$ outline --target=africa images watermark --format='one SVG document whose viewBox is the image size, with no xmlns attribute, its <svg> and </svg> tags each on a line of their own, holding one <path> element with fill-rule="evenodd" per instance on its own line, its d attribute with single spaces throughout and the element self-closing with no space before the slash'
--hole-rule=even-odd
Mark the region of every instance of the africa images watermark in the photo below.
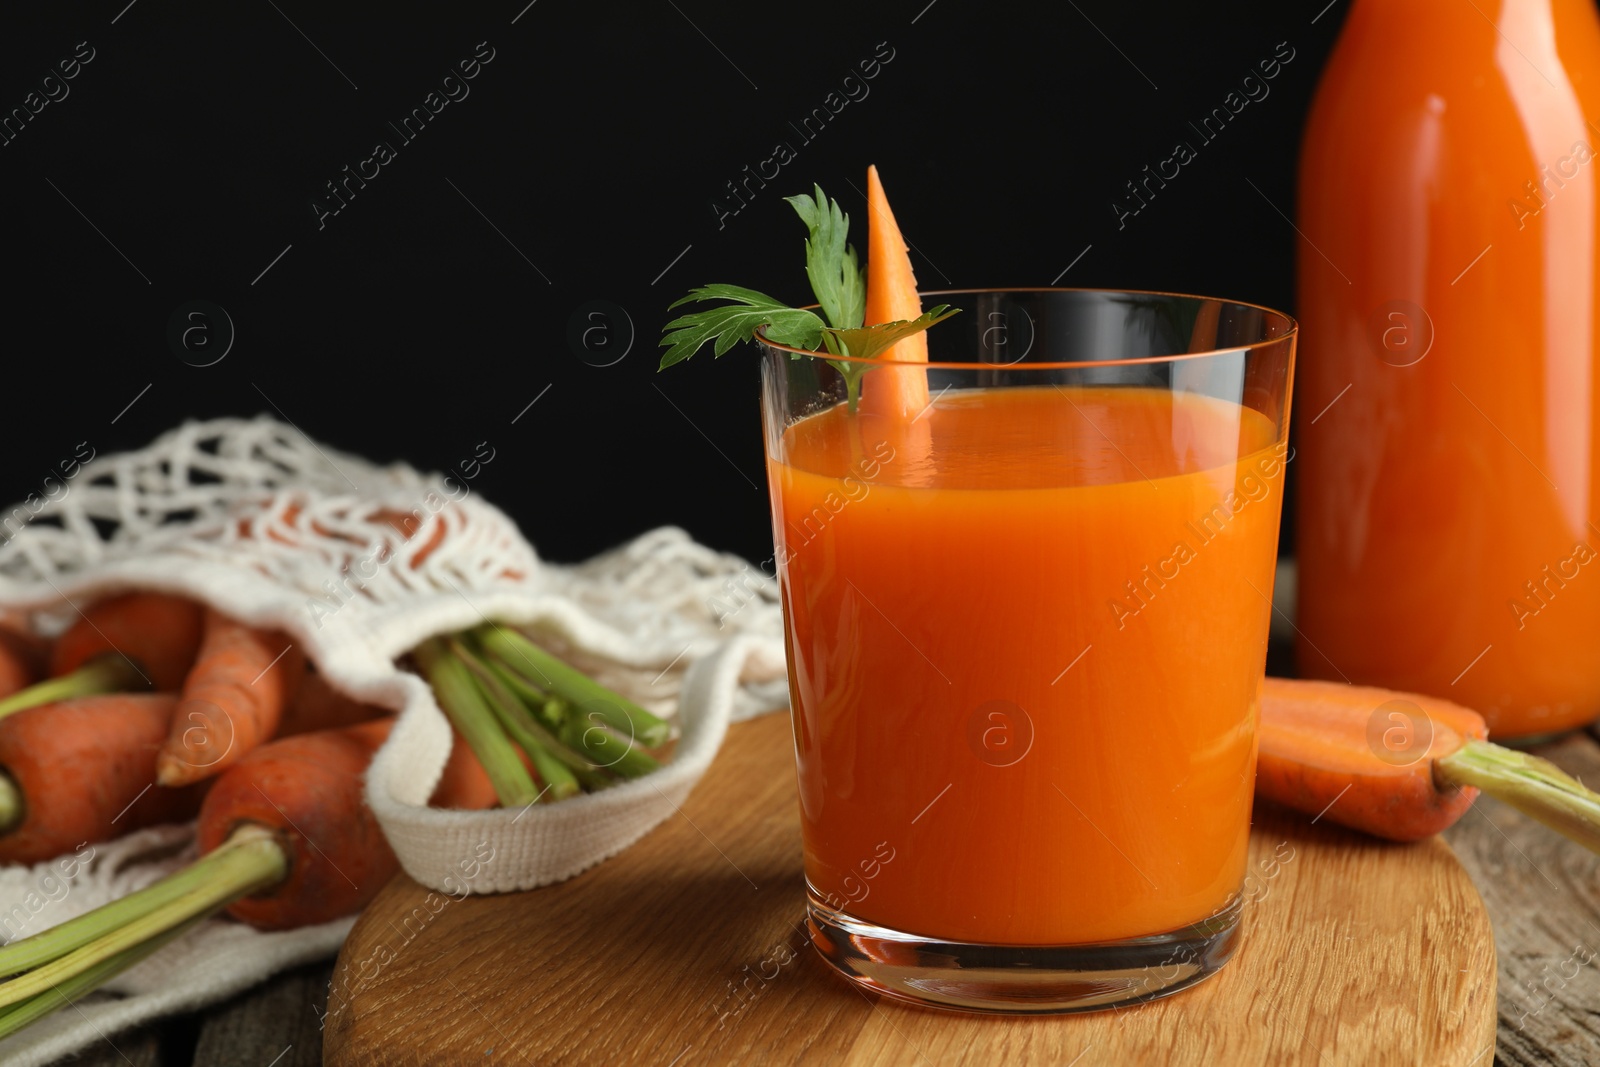
<svg viewBox="0 0 1600 1067">
<path fill-rule="evenodd" d="M 803 920 L 796 922 L 788 935 L 774 945 L 754 964 L 746 964 L 725 982 L 721 997 L 710 1001 L 709 1006 L 720 1030 L 754 1004 L 793 961 L 811 939 Z M 830 893 L 825 896 L 825 906 L 842 911 L 848 904 L 864 901 L 871 891 L 868 883 L 896 858 L 896 851 L 886 840 L 877 844 L 872 855 L 861 860 L 842 880 L 843 894 Z"/>
<path fill-rule="evenodd" d="M 1197 559 L 1200 551 L 1224 532 L 1235 517 L 1249 505 L 1264 500 L 1272 491 L 1272 482 L 1295 456 L 1285 442 L 1281 442 L 1241 475 L 1236 490 L 1230 490 L 1203 515 L 1185 524 L 1186 537 L 1174 543 L 1169 555 L 1153 564 L 1144 565 L 1137 580 L 1125 580 L 1126 597 L 1108 600 L 1107 604 L 1120 630 L 1125 628 L 1128 620 L 1140 614 L 1168 584 L 1180 576 L 1183 567 Z"/>
<path fill-rule="evenodd" d="M 1569 154 L 1561 158 L 1553 165 L 1547 164 L 1541 167 L 1538 183 L 1530 179 L 1523 184 L 1529 201 L 1513 197 L 1508 200 L 1508 206 L 1512 214 L 1516 218 L 1519 230 L 1525 229 L 1527 219 L 1538 216 L 1564 187 L 1566 182 L 1576 178 L 1582 166 L 1588 164 L 1594 157 L 1594 149 L 1585 141 L 1580 140 L 1573 144 Z"/>
<path fill-rule="evenodd" d="M 1190 120 L 1188 127 L 1196 133 L 1198 146 L 1202 147 L 1217 139 L 1228 125 L 1252 102 L 1263 102 L 1271 92 L 1269 82 L 1281 73 L 1282 68 L 1294 60 L 1296 53 L 1286 40 L 1277 44 L 1272 57 L 1258 61 L 1256 71 L 1242 77 L 1239 88 L 1230 90 L 1220 104 L 1200 119 L 1199 126 Z M 1143 177 L 1126 181 L 1127 196 L 1110 202 L 1120 230 L 1126 228 L 1128 219 L 1140 213 L 1167 183 L 1178 178 L 1182 168 L 1198 158 L 1198 148 L 1186 138 L 1175 142 L 1170 155 L 1157 163 L 1154 169 L 1148 164 L 1141 169 Z"/>
<path fill-rule="evenodd" d="M 39 878 L 34 889 L 29 890 L 20 901 L 8 910 L 0 911 L 0 939 L 7 943 L 19 938 L 47 904 L 63 900 L 70 892 L 78 876 L 97 856 L 94 846 L 82 843 L 74 854 L 58 859 Z"/>
<path fill-rule="evenodd" d="M 337 580 L 329 578 L 321 584 L 327 598 L 308 597 L 305 604 L 316 629 L 321 629 L 325 621 L 362 594 L 368 584 L 385 568 L 402 555 L 388 540 L 382 540 L 360 556 L 346 562 Z M 487 440 L 478 443 L 472 457 L 459 461 L 460 480 L 453 489 L 450 475 L 442 480 L 443 494 L 429 487 L 421 500 L 408 511 L 395 513 L 392 524 L 401 535 L 403 543 L 409 543 L 420 533 L 428 519 L 436 517 L 449 504 L 464 500 L 472 490 L 465 483 L 475 479 L 498 453 Z"/>
<path fill-rule="evenodd" d="M 830 491 L 806 514 L 797 518 L 786 518 L 783 537 L 777 539 L 774 555 L 758 566 L 764 578 L 768 564 L 776 568 L 786 566 L 794 555 L 821 535 L 831 521 L 850 504 L 865 498 L 885 465 L 895 460 L 896 450 L 886 441 L 880 441 L 872 448 L 870 456 L 858 460 L 839 481 L 839 489 Z M 725 580 L 721 596 L 708 598 L 706 605 L 720 629 L 746 606 L 760 597 L 765 587 L 746 564 L 739 573 Z"/>
<path fill-rule="evenodd" d="M 59 475 L 54 470 L 47 473 L 41 483 L 42 492 L 29 492 L 22 502 L 12 507 L 9 513 L 0 518 L 0 545 L 7 543 L 49 504 L 65 499 L 70 491 L 70 483 L 87 463 L 95 457 L 96 451 L 86 440 L 78 443 L 72 457 L 58 461 Z"/>
<path fill-rule="evenodd" d="M 1537 617 L 1569 583 L 1580 575 L 1582 566 L 1596 559 L 1596 551 L 1586 540 L 1575 544 L 1570 554 L 1553 564 L 1545 564 L 1538 579 L 1525 581 L 1526 601 L 1519 596 L 1508 601 L 1509 607 L 1517 622 L 1517 631 L 1525 630 L 1529 619 Z"/>
<path fill-rule="evenodd" d="M 396 141 L 380 140 L 373 145 L 370 156 L 359 161 L 354 168 L 347 164 L 341 170 L 341 176 L 325 183 L 327 198 L 310 200 L 310 208 L 321 230 L 326 229 L 326 220 L 339 214 L 367 183 L 379 177 L 383 168 L 398 157 L 397 145 L 402 148 L 417 138 L 430 122 L 439 116 L 449 104 L 463 102 L 472 90 L 467 83 L 478 76 L 482 67 L 493 61 L 497 53 L 485 40 L 475 46 L 473 57 L 459 60 L 452 71 L 441 78 L 437 89 L 430 90 L 419 104 L 396 123 L 392 121 L 386 123 L 396 136 Z"/>
<path fill-rule="evenodd" d="M 864 101 L 872 90 L 867 83 L 881 74 L 882 67 L 895 59 L 896 53 L 886 40 L 877 44 L 872 56 L 858 61 L 850 73 L 842 77 L 838 88 L 828 92 L 820 104 L 796 122 L 787 123 L 801 147 L 812 142 L 850 103 Z M 709 204 L 720 229 L 726 228 L 726 220 L 740 213 L 770 181 L 777 178 L 781 170 L 798 156 L 798 150 L 785 139 L 775 142 L 768 156 L 753 167 L 747 164 L 741 170 L 742 177 L 725 181 L 723 199 L 713 198 Z"/>
<path fill-rule="evenodd" d="M 329 1017 L 337 1015 L 345 1006 L 349 995 L 357 993 L 379 976 L 384 968 L 398 958 L 399 952 L 417 938 L 451 903 L 463 900 L 471 894 L 471 885 L 496 856 L 496 849 L 485 840 L 476 843 L 472 855 L 458 861 L 454 868 L 460 873 L 447 875 L 441 883 L 442 892 L 430 891 L 417 906 L 400 919 L 399 927 L 390 924 L 397 936 L 396 941 L 382 940 L 359 961 L 341 960 L 341 965 L 329 984 L 329 999 L 326 1009 L 319 1018 L 319 1026 L 324 1028 Z"/>
<path fill-rule="evenodd" d="M 59 103 L 65 100 L 71 92 L 69 82 L 81 73 L 81 69 L 96 57 L 96 51 L 86 40 L 75 44 L 72 57 L 59 60 L 54 68 L 40 78 L 24 96 L 20 105 L 13 107 L 0 118 L 0 147 L 7 147 L 52 103 Z"/>
</svg>

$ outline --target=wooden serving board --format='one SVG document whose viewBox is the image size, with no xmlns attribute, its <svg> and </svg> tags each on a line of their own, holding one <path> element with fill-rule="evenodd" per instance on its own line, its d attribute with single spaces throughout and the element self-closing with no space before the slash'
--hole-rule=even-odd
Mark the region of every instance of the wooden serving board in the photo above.
<svg viewBox="0 0 1600 1067">
<path fill-rule="evenodd" d="M 668 1067 L 737 1063 L 945 1064 L 1388 1064 L 1484 1067 L 1492 1062 L 1496 1028 L 1496 953 L 1484 904 L 1450 848 L 1439 840 L 1404 846 L 1381 843 L 1294 814 L 1258 811 L 1252 838 L 1253 899 L 1245 908 L 1242 946 L 1221 973 L 1193 989 L 1133 1009 L 1057 1017 L 976 1016 L 916 1009 L 868 995 L 835 976 L 807 945 L 799 928 L 803 897 L 797 802 L 787 716 L 774 715 L 732 728 L 724 748 L 681 812 L 625 853 L 569 882 L 524 893 L 441 902 L 402 874 L 367 908 L 340 955 L 329 998 L 324 1063 L 336 1067 L 397 1064 L 651 1064 Z"/>
</svg>

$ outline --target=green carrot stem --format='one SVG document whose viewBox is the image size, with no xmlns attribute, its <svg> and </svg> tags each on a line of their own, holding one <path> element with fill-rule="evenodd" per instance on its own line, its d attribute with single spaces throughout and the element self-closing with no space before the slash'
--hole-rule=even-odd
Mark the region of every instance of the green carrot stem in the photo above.
<svg viewBox="0 0 1600 1067">
<path fill-rule="evenodd" d="M 550 800 L 559 800 L 578 794 L 583 789 L 573 769 L 568 767 L 530 736 L 525 740 L 519 739 L 533 763 L 537 774 L 548 788 Z"/>
<path fill-rule="evenodd" d="M 572 710 L 566 701 L 554 696 L 545 699 L 542 705 L 535 705 L 533 709 L 548 728 L 559 735 L 572 717 Z M 585 766 L 589 765 L 586 759 Z"/>
<path fill-rule="evenodd" d="M 538 735 L 543 732 L 529 714 L 519 698 L 459 640 L 453 638 L 448 641 L 449 648 L 471 672 L 480 689 L 481 694 L 499 719 L 501 725 L 512 738 L 529 756 L 539 777 L 546 784 L 542 796 L 546 795 L 553 801 L 567 798 L 580 792 L 580 785 L 572 770 L 553 755 Z"/>
<path fill-rule="evenodd" d="M 13 1034 L 40 1018 L 64 1006 L 150 955 L 187 932 L 204 919 L 203 914 L 100 962 L 49 989 L 0 1012 L 0 1039 Z"/>
<path fill-rule="evenodd" d="M 505 686 L 513 692 L 523 702 L 532 708 L 539 708 L 550 699 L 547 694 L 535 686 L 498 656 L 484 650 L 482 656 L 482 661 L 490 667 Z"/>
<path fill-rule="evenodd" d="M 413 653 L 434 691 L 441 706 L 479 760 L 490 780 L 503 807 L 520 809 L 537 801 L 539 791 L 494 712 L 485 701 L 466 666 L 436 639 L 421 644 Z"/>
<path fill-rule="evenodd" d="M 20 789 L 10 774 L 0 770 L 0 834 L 9 833 L 22 824 L 26 816 L 25 801 Z"/>
<path fill-rule="evenodd" d="M 489 668 L 502 683 L 519 698 L 521 704 L 549 731 L 558 732 L 565 721 L 568 707 L 558 698 L 547 695 L 529 683 L 496 656 L 483 651 L 480 661 Z M 583 765 L 587 766 L 588 760 L 582 760 Z"/>
<path fill-rule="evenodd" d="M 639 777 L 659 768 L 660 764 L 630 740 L 621 738 L 610 732 L 598 711 L 585 709 L 582 715 L 570 718 L 562 730 L 562 739 L 570 746 L 587 755 L 594 766 L 627 778 Z"/>
<path fill-rule="evenodd" d="M 498 656 L 501 661 L 542 689 L 587 712 L 597 712 L 612 729 L 637 741 L 646 748 L 656 748 L 666 743 L 672 737 L 672 725 L 600 684 L 541 648 L 516 631 L 490 624 L 475 633 L 484 648 Z"/>
<path fill-rule="evenodd" d="M 1600 796 L 1545 759 L 1485 741 L 1468 740 L 1460 749 L 1434 761 L 1434 776 L 1447 784 L 1473 786 L 1514 807 L 1595 852 L 1600 853 Z"/>
<path fill-rule="evenodd" d="M 238 846 L 219 849 L 189 867 L 190 872 L 203 869 L 203 876 L 191 882 L 189 890 L 129 921 L 110 927 L 100 915 L 100 936 L 38 967 L 0 984 L 0 1007 L 11 1007 L 52 989 L 152 939 L 212 913 L 245 896 L 281 882 L 288 873 L 288 856 L 276 835 L 266 828 L 245 824 L 229 839 Z"/>
<path fill-rule="evenodd" d="M 18 974 L 59 958 L 122 926 L 139 919 L 208 884 L 218 868 L 230 868 L 239 862 L 231 857 L 239 851 L 259 852 L 265 848 L 257 842 L 263 836 L 272 840 L 272 850 L 282 853 L 270 830 L 246 824 L 214 851 L 194 863 L 142 889 L 80 916 L 0 948 L 0 977 Z"/>
<path fill-rule="evenodd" d="M 150 682 L 133 662 L 124 656 L 112 654 L 94 660 L 63 676 L 47 679 L 14 693 L 0 701 L 0 718 L 30 708 L 77 697 L 119 692 L 149 690 Z"/>
<path fill-rule="evenodd" d="M 596 769 L 588 757 L 570 747 L 560 739 L 549 714 L 554 705 L 563 721 L 565 713 L 555 698 L 544 698 L 535 691 L 533 707 L 529 707 L 527 700 L 508 700 L 502 705 L 504 714 L 509 718 L 505 726 L 532 755 L 534 747 L 541 749 L 568 769 L 582 786 L 590 791 L 597 791 L 613 784 L 613 779 L 601 770 Z M 485 659 L 475 661 L 488 667 L 491 673 L 503 683 L 505 677 Z"/>
</svg>

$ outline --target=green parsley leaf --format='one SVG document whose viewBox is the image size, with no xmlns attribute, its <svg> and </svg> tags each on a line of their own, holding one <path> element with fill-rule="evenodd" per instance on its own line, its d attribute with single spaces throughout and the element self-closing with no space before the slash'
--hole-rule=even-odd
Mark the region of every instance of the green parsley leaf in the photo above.
<svg viewBox="0 0 1600 1067">
<path fill-rule="evenodd" d="M 815 296 L 829 324 L 836 329 L 850 329 L 860 327 L 864 321 L 866 285 L 864 268 L 859 264 L 856 249 L 846 243 L 849 220 L 836 201 L 828 199 L 819 186 L 814 185 L 814 197 L 800 195 L 785 198 L 808 227 L 809 236 L 806 242 L 807 273 Z"/>
<path fill-rule="evenodd" d="M 686 303 L 713 300 L 726 300 L 732 303 L 681 316 L 667 323 L 661 344 L 667 348 L 659 363 L 662 369 L 688 358 L 708 342 L 713 342 L 713 356 L 722 356 L 737 343 L 750 341 L 757 330 L 764 327 L 766 336 L 777 343 L 815 350 L 822 342 L 823 321 L 812 311 L 792 308 L 767 295 L 737 286 L 717 283 L 697 288 L 670 306 L 674 308 Z"/>
<path fill-rule="evenodd" d="M 872 326 L 849 329 L 826 329 L 827 337 L 838 342 L 838 353 L 860 359 L 874 359 L 900 341 L 921 332 L 958 313 L 960 309 L 952 309 L 947 305 L 940 304 L 913 320 L 899 320 Z"/>
</svg>

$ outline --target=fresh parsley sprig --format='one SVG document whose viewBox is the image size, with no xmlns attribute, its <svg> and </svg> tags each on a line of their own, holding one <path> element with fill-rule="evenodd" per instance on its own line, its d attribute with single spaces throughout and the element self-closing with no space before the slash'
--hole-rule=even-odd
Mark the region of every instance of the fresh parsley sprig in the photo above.
<svg viewBox="0 0 1600 1067">
<path fill-rule="evenodd" d="M 768 341 L 817 353 L 873 360 L 895 344 L 955 314 L 957 310 L 940 304 L 917 318 L 864 327 L 866 291 L 865 268 L 847 239 L 849 219 L 836 202 L 827 198 L 819 186 L 814 186 L 814 195 L 785 197 L 808 228 L 805 269 L 822 315 L 808 309 L 794 308 L 757 291 L 726 284 L 711 284 L 694 289 L 669 307 L 719 300 L 727 303 L 679 316 L 667 323 L 661 343 L 666 349 L 660 361 L 661 370 L 689 357 L 710 341 L 714 356 L 721 356 L 737 344 L 752 340 L 759 330 Z M 849 409 L 856 409 L 861 378 L 874 367 L 843 360 L 827 360 L 845 378 Z"/>
</svg>

